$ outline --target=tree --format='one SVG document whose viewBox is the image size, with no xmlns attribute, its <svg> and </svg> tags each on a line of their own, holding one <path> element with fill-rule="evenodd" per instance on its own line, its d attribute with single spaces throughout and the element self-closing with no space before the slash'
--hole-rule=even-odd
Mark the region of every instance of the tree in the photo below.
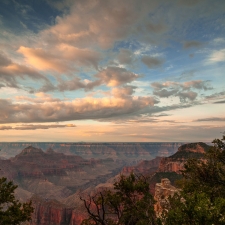
<svg viewBox="0 0 225 225">
<path fill-rule="evenodd" d="M 90 216 L 81 223 L 84 225 L 98 224 L 101 225 L 154 225 L 159 223 L 155 215 L 154 208 L 154 204 L 155 202 L 152 195 L 150 194 L 149 185 L 146 177 L 142 176 L 134 175 L 133 173 L 126 177 L 123 175 L 121 175 L 118 181 L 114 183 L 114 190 L 105 190 L 96 194 L 92 196 L 89 195 L 87 200 L 81 197 L 88 214 Z"/>
<path fill-rule="evenodd" d="M 165 214 L 164 221 L 166 225 L 178 224 L 193 225 L 208 225 L 215 224 L 219 225 L 225 224 L 225 142 L 225 136 L 221 139 L 215 139 L 212 143 L 214 144 L 206 153 L 203 159 L 189 159 L 185 165 L 185 169 L 182 171 L 183 179 L 178 183 L 182 190 L 179 194 L 174 195 L 174 197 L 169 198 L 170 206 L 169 212 Z"/>
<path fill-rule="evenodd" d="M 31 213 L 33 212 L 33 208 L 31 205 L 31 201 L 27 203 L 21 203 L 17 200 L 16 199 L 14 195 L 14 192 L 18 185 L 14 185 L 12 181 L 7 182 L 7 178 L 3 177 L 1 178 L 0 179 L 0 225 L 16 225 L 21 223 L 19 222 L 23 222 L 31 219 Z"/>
</svg>

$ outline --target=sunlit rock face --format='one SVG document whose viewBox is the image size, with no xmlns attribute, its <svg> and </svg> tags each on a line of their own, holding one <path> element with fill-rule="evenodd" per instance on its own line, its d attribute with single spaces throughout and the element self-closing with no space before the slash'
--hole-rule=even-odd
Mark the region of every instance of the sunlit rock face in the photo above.
<svg viewBox="0 0 225 225">
<path fill-rule="evenodd" d="M 184 169 L 184 165 L 186 161 L 190 158 L 202 158 L 204 154 L 209 148 L 210 146 L 204 143 L 200 142 L 196 143 L 191 143 L 183 145 L 179 147 L 177 152 L 174 154 L 168 157 L 164 158 L 162 158 L 159 166 L 159 172 L 173 172 L 180 173 L 180 171 Z"/>
<path fill-rule="evenodd" d="M 164 179 L 161 179 L 161 183 L 156 183 L 155 188 L 155 193 L 154 198 L 156 201 L 156 205 L 155 203 L 154 208 L 156 212 L 157 216 L 160 216 L 163 211 L 164 210 L 168 210 L 169 205 L 168 198 L 169 196 L 173 196 L 174 194 L 179 192 L 179 190 L 173 186 L 171 184 L 170 180 L 166 178 L 162 178 Z"/>
</svg>

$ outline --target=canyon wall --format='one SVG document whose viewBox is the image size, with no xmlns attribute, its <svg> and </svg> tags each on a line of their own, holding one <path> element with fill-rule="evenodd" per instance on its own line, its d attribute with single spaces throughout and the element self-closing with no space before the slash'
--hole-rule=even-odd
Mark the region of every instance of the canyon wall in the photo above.
<svg viewBox="0 0 225 225">
<path fill-rule="evenodd" d="M 157 156 L 162 156 L 166 157 L 174 154 L 177 150 L 183 143 L 161 142 L 139 143 L 52 143 L 42 142 L 30 143 L 0 142 L 0 156 L 7 158 L 13 157 L 21 152 L 25 148 L 32 145 L 34 147 L 43 149 L 45 152 L 48 148 L 52 148 L 56 152 L 72 155 L 70 154 L 74 154 L 83 158 L 87 159 L 94 158 L 101 159 L 110 158 L 124 160 L 128 161 L 131 160 L 135 161 L 144 160 L 148 160 L 153 159 Z"/>
<path fill-rule="evenodd" d="M 180 171 L 184 169 L 184 165 L 186 161 L 190 158 L 202 158 L 204 153 L 208 150 L 210 146 L 204 143 L 200 142 L 196 143 L 193 143 L 185 144 L 179 147 L 177 152 L 171 156 L 162 158 L 159 167 L 159 172 L 172 172 L 181 173 Z"/>
</svg>

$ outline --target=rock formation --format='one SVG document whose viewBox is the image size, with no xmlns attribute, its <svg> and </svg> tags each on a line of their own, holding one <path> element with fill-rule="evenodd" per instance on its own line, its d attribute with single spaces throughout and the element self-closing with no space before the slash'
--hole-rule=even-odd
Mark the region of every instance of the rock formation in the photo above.
<svg viewBox="0 0 225 225">
<path fill-rule="evenodd" d="M 63 204 L 55 200 L 41 199 L 41 198 L 37 196 L 33 196 L 31 200 L 34 207 L 34 213 L 32 214 L 32 218 L 29 224 L 32 225 L 50 225 L 48 224 L 57 225 L 80 225 L 82 221 L 86 216 L 85 213 L 80 210 L 76 210 L 72 208 L 70 208 Z"/>
<path fill-rule="evenodd" d="M 132 172 L 141 174 L 145 175 L 149 175 L 157 171 L 162 158 L 163 157 L 156 157 L 155 159 L 149 160 L 144 160 L 137 164 L 138 165 L 132 166 L 125 166 L 122 171 L 123 174 L 130 174 Z"/>
<path fill-rule="evenodd" d="M 5 143 L 0 143 L 0 148 L 3 150 L 0 152 L 0 156 L 7 157 L 5 158 L 13 157 L 22 151 L 21 150 L 31 145 L 36 148 L 46 150 L 50 148 L 54 149 L 55 152 L 58 152 L 71 155 L 74 154 L 83 158 L 88 159 L 93 158 L 98 159 L 113 158 L 114 160 L 118 159 L 128 161 L 150 160 L 158 156 L 162 156 L 166 157 L 176 152 L 178 147 L 184 143 L 153 143 L 154 142 L 148 143 L 40 143 L 42 142 L 34 143 L 9 143 L 3 142 Z"/>
<path fill-rule="evenodd" d="M 157 216 L 160 216 L 163 211 L 163 210 L 167 211 L 169 206 L 168 198 L 169 196 L 173 196 L 175 193 L 179 192 L 179 190 L 173 186 L 171 184 L 169 179 L 165 178 L 163 178 L 162 180 L 161 178 L 161 183 L 156 183 L 155 188 L 155 192 L 154 199 L 156 200 L 156 204 L 155 204 L 154 208 L 156 212 Z"/>
<path fill-rule="evenodd" d="M 119 173 L 124 165 L 123 161 L 119 160 L 115 161 L 109 158 L 103 159 L 84 159 L 80 156 L 72 155 L 66 155 L 62 153 L 56 153 L 53 149 L 49 149 L 45 152 L 41 149 L 30 146 L 28 146 L 17 155 L 14 157 L 7 160 L 0 159 L 0 177 L 3 176 L 15 182 L 19 187 L 16 191 L 16 197 L 21 201 L 26 201 L 32 197 L 33 204 L 35 211 L 32 216 L 31 225 L 79 225 L 84 218 L 84 214 L 81 210 L 80 199 L 75 199 L 74 197 L 77 190 L 82 190 L 94 187 Z"/>
<path fill-rule="evenodd" d="M 184 165 L 186 161 L 190 158 L 202 158 L 204 153 L 208 150 L 210 146 L 204 143 L 200 142 L 196 143 L 192 143 L 183 145 L 179 147 L 177 152 L 171 156 L 162 158 L 162 159 L 159 166 L 159 172 L 173 172 L 180 173 L 180 171 L 184 169 Z"/>
</svg>

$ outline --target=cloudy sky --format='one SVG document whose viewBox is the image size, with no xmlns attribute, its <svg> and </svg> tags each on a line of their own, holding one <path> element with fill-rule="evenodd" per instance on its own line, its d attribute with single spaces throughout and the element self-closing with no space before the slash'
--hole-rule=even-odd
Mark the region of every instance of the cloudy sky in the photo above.
<svg viewBox="0 0 225 225">
<path fill-rule="evenodd" d="M 225 130 L 225 0 L 58 0 L 0 0 L 0 141 L 64 141 L 68 142 L 85 141 L 97 141 L 101 142 L 116 141 L 145 141 L 211 141 L 215 138 L 220 138 Z"/>
</svg>

